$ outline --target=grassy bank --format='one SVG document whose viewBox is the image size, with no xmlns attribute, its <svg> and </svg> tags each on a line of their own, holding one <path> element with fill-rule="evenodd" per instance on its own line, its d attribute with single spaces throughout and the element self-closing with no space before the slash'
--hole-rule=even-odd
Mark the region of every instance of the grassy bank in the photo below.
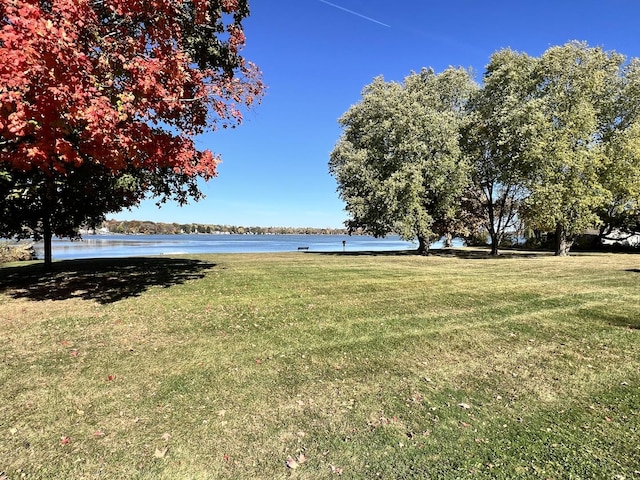
<svg viewBox="0 0 640 480">
<path fill-rule="evenodd" d="M 640 256 L 595 254 L 563 258 L 517 255 L 491 259 L 481 256 L 438 255 L 425 257 L 395 254 L 361 255 L 299 253 L 289 254 L 232 255 L 58 263 L 54 272 L 45 275 L 37 264 L 0 267 L 0 470 L 9 478 L 135 478 L 154 479 L 263 478 L 558 478 L 638 478 L 640 467 Z"/>
</svg>

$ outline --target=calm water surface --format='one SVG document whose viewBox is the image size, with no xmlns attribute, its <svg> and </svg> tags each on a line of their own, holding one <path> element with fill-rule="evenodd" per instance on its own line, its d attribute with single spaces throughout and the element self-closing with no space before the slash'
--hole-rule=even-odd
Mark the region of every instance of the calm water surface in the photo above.
<svg viewBox="0 0 640 480">
<path fill-rule="evenodd" d="M 52 246 L 54 260 L 105 257 L 122 257 L 156 255 L 198 254 L 209 253 L 248 253 L 297 251 L 299 247 L 308 247 L 309 251 L 325 252 L 343 251 L 343 240 L 346 242 L 344 250 L 354 252 L 358 251 L 409 250 L 418 248 L 416 243 L 404 241 L 395 236 L 379 239 L 366 236 L 326 235 L 212 235 L 206 234 L 190 235 L 84 235 L 81 241 L 54 239 Z M 39 258 L 43 258 L 43 244 L 38 242 L 35 246 Z"/>
</svg>

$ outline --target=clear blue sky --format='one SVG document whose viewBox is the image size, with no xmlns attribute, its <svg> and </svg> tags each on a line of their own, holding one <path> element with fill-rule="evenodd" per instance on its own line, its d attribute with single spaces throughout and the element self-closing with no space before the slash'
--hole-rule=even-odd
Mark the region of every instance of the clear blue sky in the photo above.
<svg viewBox="0 0 640 480">
<path fill-rule="evenodd" d="M 341 227 L 347 216 L 337 195 L 335 182 L 328 172 L 329 154 L 341 134 L 336 120 L 353 104 L 359 101 L 361 91 L 375 76 L 382 75 L 388 80 L 400 81 L 412 71 L 432 66 L 437 73 L 451 65 L 473 68 L 479 82 L 492 52 L 507 47 L 538 56 L 551 46 L 579 40 L 633 57 L 640 57 L 640 38 L 638 27 L 640 4 L 637 0 L 541 0 L 537 1 L 491 0 L 409 0 L 401 3 L 382 0 L 250 0 L 251 16 L 244 22 L 247 41 L 244 55 L 260 67 L 268 89 L 261 105 L 246 113 L 244 123 L 235 130 L 214 132 L 197 138 L 198 147 L 222 154 L 219 176 L 201 187 L 208 198 L 181 208 L 169 203 L 158 210 L 153 201 L 143 203 L 140 208 L 116 214 L 112 218 L 186 223 L 231 224 L 248 226 Z"/>
</svg>

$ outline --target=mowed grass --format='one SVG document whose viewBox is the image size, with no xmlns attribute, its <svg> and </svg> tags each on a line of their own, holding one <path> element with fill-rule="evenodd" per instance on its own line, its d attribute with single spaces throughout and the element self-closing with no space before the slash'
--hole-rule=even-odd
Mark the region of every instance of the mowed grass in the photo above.
<svg viewBox="0 0 640 480">
<path fill-rule="evenodd" d="M 595 254 L 565 258 L 515 254 L 493 259 L 481 254 L 442 254 L 425 257 L 395 254 L 361 255 L 296 253 L 217 255 L 163 259 L 62 262 L 48 275 L 37 264 L 0 267 L 0 469 L 7 478 L 203 479 L 442 478 L 638 478 L 640 474 L 640 256 Z"/>
</svg>

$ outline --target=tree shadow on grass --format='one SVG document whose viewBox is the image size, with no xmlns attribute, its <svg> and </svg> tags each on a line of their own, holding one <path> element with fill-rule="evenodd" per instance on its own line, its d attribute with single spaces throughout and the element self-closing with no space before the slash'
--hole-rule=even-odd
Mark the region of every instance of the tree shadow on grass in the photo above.
<svg viewBox="0 0 640 480">
<path fill-rule="evenodd" d="M 0 293 L 5 293 L 14 298 L 25 298 L 36 301 L 47 300 L 62 300 L 76 298 L 96 301 L 102 304 L 112 303 L 126 298 L 138 296 L 151 287 L 161 287 L 166 288 L 204 277 L 207 270 L 213 268 L 215 264 L 189 259 L 165 258 L 104 258 L 99 259 L 75 260 L 55 262 L 50 270 L 46 270 L 41 263 L 0 269 Z"/>
<path fill-rule="evenodd" d="M 538 252 L 511 250 L 501 250 L 499 256 L 491 256 L 488 249 L 466 248 L 445 248 L 441 249 L 430 249 L 428 256 L 449 257 L 454 257 L 471 260 L 513 258 L 535 258 L 543 256 L 549 256 L 550 252 Z M 319 252 L 309 251 L 304 253 L 319 255 L 352 256 L 403 256 L 408 257 L 415 256 L 419 256 L 416 250 L 394 250 L 390 251 L 350 251 Z"/>
<path fill-rule="evenodd" d="M 415 250 L 402 250 L 376 251 L 372 250 L 362 251 L 311 251 L 305 251 L 304 254 L 312 255 L 335 256 L 416 256 L 417 254 Z"/>
<path fill-rule="evenodd" d="M 612 312 L 604 312 L 600 311 L 597 316 L 598 320 L 612 326 L 625 328 L 628 330 L 640 330 L 640 318 L 631 318 L 625 315 Z"/>
<path fill-rule="evenodd" d="M 444 257 L 454 257 L 472 260 L 491 260 L 500 259 L 523 258 L 536 258 L 550 256 L 551 252 L 541 251 L 535 251 L 511 249 L 504 248 L 500 249 L 498 255 L 491 255 L 489 249 L 476 247 L 466 247 L 464 248 L 457 248 L 435 249 L 431 251 L 433 255 Z"/>
</svg>

